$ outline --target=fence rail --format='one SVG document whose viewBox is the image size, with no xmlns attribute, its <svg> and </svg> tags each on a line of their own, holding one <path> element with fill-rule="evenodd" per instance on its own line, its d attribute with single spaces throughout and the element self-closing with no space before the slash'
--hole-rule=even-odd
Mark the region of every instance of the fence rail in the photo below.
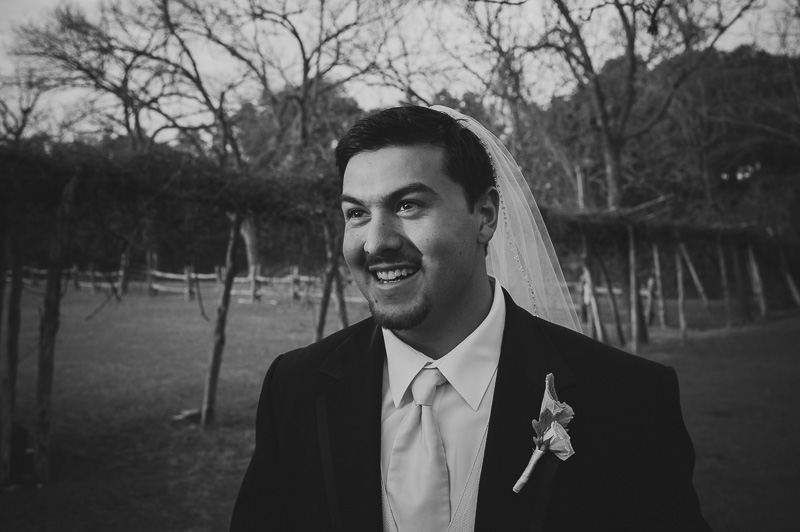
<svg viewBox="0 0 800 532">
<path fill-rule="evenodd" d="M 148 285 L 151 291 L 169 293 L 186 293 L 187 278 L 192 283 L 192 293 L 200 282 L 213 282 L 220 288 L 224 274 L 224 268 L 218 266 L 214 273 L 198 273 L 189 269 L 181 274 L 156 270 L 138 270 L 138 277 L 147 280 L 152 279 Z M 65 280 L 77 288 L 87 288 L 94 290 L 104 285 L 118 287 L 123 274 L 120 270 L 104 271 L 86 270 L 82 271 L 75 268 L 64 270 Z M 254 282 L 261 286 L 289 287 L 294 286 L 305 288 L 321 286 L 322 277 L 298 274 L 294 266 L 292 273 L 282 276 L 238 276 L 234 278 L 234 284 L 250 284 Z M 28 267 L 23 267 L 23 283 L 36 285 L 45 280 L 47 270 Z M 572 281 L 566 283 L 570 292 L 580 293 L 584 283 Z M 234 288 L 231 294 L 237 296 L 252 296 L 252 289 L 240 289 Z M 184 282 L 184 287 L 177 287 L 159 283 L 159 280 Z M 596 294 L 607 294 L 607 288 L 598 285 L 595 289 Z M 621 295 L 624 291 L 618 287 L 613 287 L 614 295 Z M 649 292 L 646 288 L 641 288 L 640 293 L 643 297 Z M 7 272 L 7 278 L 11 274 Z"/>
<path fill-rule="evenodd" d="M 147 294 L 154 296 L 160 293 L 175 294 L 183 294 L 187 301 L 195 298 L 198 289 L 204 289 L 212 282 L 218 294 L 223 288 L 224 267 L 217 267 L 214 273 L 197 273 L 187 266 L 182 273 L 167 272 L 156 270 L 131 270 L 127 275 L 122 270 L 98 271 L 93 269 L 83 270 L 74 267 L 63 271 L 64 287 L 72 287 L 77 290 L 88 288 L 92 294 L 99 289 L 107 289 L 123 292 L 129 282 L 138 286 L 143 286 Z M 280 291 L 288 290 L 293 298 L 299 298 L 303 292 L 306 297 L 311 297 L 311 291 L 322 286 L 322 277 L 300 274 L 297 266 L 292 267 L 288 275 L 268 277 L 256 274 L 260 267 L 256 265 L 251 267 L 249 276 L 238 276 L 234 278 L 234 287 L 231 294 L 240 298 L 239 302 L 252 303 L 260 301 L 267 287 Z M 47 270 L 30 267 L 23 267 L 23 284 L 37 286 L 46 280 Z M 347 298 L 356 302 L 360 298 Z M 6 276 L 10 279 L 10 272 L 6 272 Z M 247 285 L 247 289 L 240 286 Z"/>
</svg>

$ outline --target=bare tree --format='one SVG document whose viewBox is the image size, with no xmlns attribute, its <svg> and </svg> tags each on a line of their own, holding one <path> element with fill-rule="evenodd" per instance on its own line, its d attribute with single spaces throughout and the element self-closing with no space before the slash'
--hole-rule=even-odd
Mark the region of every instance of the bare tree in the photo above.
<svg viewBox="0 0 800 532">
<path fill-rule="evenodd" d="M 0 79 L 0 142 L 12 146 L 19 147 L 25 137 L 29 137 L 38 132 L 42 125 L 41 106 L 41 98 L 48 89 L 48 84 L 42 77 L 37 75 L 31 70 L 24 71 L 18 69 L 10 76 Z"/>
<path fill-rule="evenodd" d="M 274 145 L 267 159 L 310 149 L 310 131 L 314 119 L 314 103 L 322 91 L 330 90 L 372 70 L 376 63 L 370 59 L 370 46 L 380 51 L 380 42 L 368 28 L 380 21 L 384 3 L 347 0 L 337 2 L 321 0 L 294 3 L 291 7 L 283 2 L 213 4 L 188 0 L 162 1 L 159 6 L 160 19 L 168 39 L 168 55 L 153 55 L 152 59 L 171 71 L 213 122 L 218 156 L 221 165 L 230 164 L 243 176 L 251 175 L 250 168 L 239 138 L 231 96 L 254 90 L 273 111 L 282 106 L 275 84 L 286 94 L 287 87 L 295 90 L 290 99 L 298 112 L 287 114 L 278 112 L 264 113 L 275 118 L 274 127 L 282 132 L 283 141 Z M 220 306 L 202 412 L 203 425 L 213 422 L 215 391 L 225 338 L 224 327 L 227 304 L 224 294 Z M 239 74 L 220 86 L 201 69 L 197 46 L 210 44 L 235 63 Z M 232 218 L 234 226 L 239 228 L 249 249 L 257 249 L 257 228 L 252 218 L 247 216 L 240 220 L 238 212 Z M 285 47 L 289 47 L 290 64 L 282 63 Z M 287 125 L 279 120 L 285 116 L 293 116 L 293 121 Z M 166 113 L 160 110 L 175 127 L 181 126 Z M 227 276 L 234 275 L 231 259 Z M 253 262 L 256 253 L 252 251 L 247 254 Z M 236 247 L 231 241 L 228 252 Z M 226 276 L 226 288 L 231 284 Z"/>
<path fill-rule="evenodd" d="M 643 135 L 663 118 L 680 86 L 703 61 L 705 52 L 712 49 L 722 35 L 745 13 L 757 4 L 756 0 L 743 0 L 690 2 L 682 0 L 651 5 L 645 2 L 598 1 L 568 2 L 561 0 L 552 0 L 534 7 L 507 2 L 473 2 L 466 6 L 475 26 L 501 59 L 497 64 L 513 64 L 508 58 L 532 54 L 544 61 L 561 66 L 572 87 L 584 87 L 589 93 L 593 110 L 592 123 L 599 141 L 604 163 L 607 207 L 612 210 L 621 207 L 623 174 L 622 156 L 628 140 Z M 697 52 L 695 61 L 689 67 L 675 73 L 659 106 L 642 119 L 642 113 L 636 113 L 642 88 L 641 78 L 651 66 L 687 49 Z M 512 39 L 508 48 L 499 48 L 496 29 L 510 20 L 528 20 L 525 39 Z M 615 60 L 616 69 L 612 75 L 604 71 L 610 60 Z M 518 23 L 508 31 L 521 31 Z"/>
<path fill-rule="evenodd" d="M 44 23 L 21 26 L 15 30 L 15 42 L 11 52 L 38 69 L 55 85 L 72 90 L 79 89 L 88 119 L 98 122 L 105 133 L 120 133 L 129 139 L 134 148 L 143 148 L 155 132 L 148 129 L 146 123 L 152 123 L 152 117 L 145 116 L 149 105 L 174 95 L 171 80 L 163 70 L 150 68 L 146 55 L 163 46 L 163 38 L 154 32 L 136 31 L 126 25 L 125 15 L 118 4 L 102 4 L 98 15 L 92 19 L 77 7 L 66 4 L 55 9 Z M 153 21 L 145 11 L 139 11 L 140 23 L 145 27 Z"/>
<path fill-rule="evenodd" d="M 7 305 L 6 349 L 0 348 L 0 487 L 10 481 L 11 445 L 13 436 L 14 407 L 16 400 L 17 369 L 19 360 L 19 340 L 21 320 L 22 274 L 22 251 L 20 233 L 24 218 L 17 201 L 16 180 L 8 179 L 3 185 L 3 200 L 0 204 L 0 263 L 0 318 L 3 318 L 3 306 Z M 0 79 L 0 144 L 10 149 L 19 150 L 27 140 L 39 132 L 41 105 L 41 97 L 47 89 L 45 82 L 30 71 L 22 72 L 18 71 L 8 78 Z M 6 271 L 11 272 L 8 298 L 5 298 Z"/>
<path fill-rule="evenodd" d="M 267 120 L 276 140 L 258 155 L 260 169 L 276 169 L 316 148 L 310 132 L 318 119 L 316 101 L 325 93 L 375 70 L 386 40 L 386 20 L 399 3 L 395 0 L 302 0 L 298 2 L 241 0 L 141 0 L 130 2 L 117 1 L 106 4 L 95 21 L 71 7 L 56 9 L 49 24 L 25 26 L 18 31 L 17 55 L 40 60 L 65 82 L 99 96 L 93 111 L 104 111 L 105 120 L 140 146 L 159 138 L 179 138 L 194 145 L 196 151 L 212 157 L 220 169 L 246 180 L 255 178 L 253 160 L 243 147 L 238 124 L 244 104 L 257 102 L 259 115 Z M 223 295 L 219 307 L 203 408 L 203 424 L 213 421 L 216 382 L 225 342 L 225 327 L 229 297 Z M 258 263 L 259 231 L 253 212 L 230 212 L 232 232 L 228 250 L 235 250 L 235 238 L 243 237 L 250 265 Z M 231 285 L 235 271 L 232 254 L 228 262 L 225 286 Z"/>
</svg>

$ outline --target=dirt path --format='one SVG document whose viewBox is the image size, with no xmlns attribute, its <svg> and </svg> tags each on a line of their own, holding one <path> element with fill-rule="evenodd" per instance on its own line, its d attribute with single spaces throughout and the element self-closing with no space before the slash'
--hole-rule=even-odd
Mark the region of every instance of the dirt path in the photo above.
<svg viewBox="0 0 800 532">
<path fill-rule="evenodd" d="M 694 441 L 697 459 L 695 481 L 705 514 L 713 529 L 718 532 L 749 531 L 791 531 L 800 530 L 800 398 L 800 316 L 795 315 L 763 324 L 749 326 L 728 332 L 719 330 L 692 334 L 692 339 L 683 347 L 673 340 L 649 348 L 643 356 L 675 367 L 680 377 L 684 418 Z"/>
</svg>

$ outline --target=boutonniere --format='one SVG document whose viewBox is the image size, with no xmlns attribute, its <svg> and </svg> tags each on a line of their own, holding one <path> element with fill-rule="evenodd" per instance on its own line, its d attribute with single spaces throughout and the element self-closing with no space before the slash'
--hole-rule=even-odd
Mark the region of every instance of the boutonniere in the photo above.
<svg viewBox="0 0 800 532">
<path fill-rule="evenodd" d="M 569 423 L 574 416 L 574 410 L 564 402 L 559 402 L 556 395 L 554 384 L 554 377 L 552 373 L 547 375 L 545 391 L 541 406 L 539 419 L 532 422 L 533 428 L 535 433 L 533 454 L 526 468 L 512 489 L 517 494 L 527 482 L 536 464 L 546 451 L 552 452 L 563 461 L 574 454 L 566 428 Z"/>
</svg>

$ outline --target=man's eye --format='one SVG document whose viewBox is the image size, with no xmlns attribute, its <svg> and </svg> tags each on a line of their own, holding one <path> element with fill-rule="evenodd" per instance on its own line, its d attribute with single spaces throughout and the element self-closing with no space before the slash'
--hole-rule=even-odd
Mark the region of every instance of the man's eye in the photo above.
<svg viewBox="0 0 800 532">
<path fill-rule="evenodd" d="M 407 211 L 415 207 L 416 207 L 416 203 L 415 203 L 411 201 L 401 201 L 398 205 L 398 212 Z"/>
<path fill-rule="evenodd" d="M 364 217 L 365 213 L 363 210 L 359 209 L 349 209 L 345 211 L 345 218 L 346 220 L 355 219 L 359 219 Z"/>
</svg>

